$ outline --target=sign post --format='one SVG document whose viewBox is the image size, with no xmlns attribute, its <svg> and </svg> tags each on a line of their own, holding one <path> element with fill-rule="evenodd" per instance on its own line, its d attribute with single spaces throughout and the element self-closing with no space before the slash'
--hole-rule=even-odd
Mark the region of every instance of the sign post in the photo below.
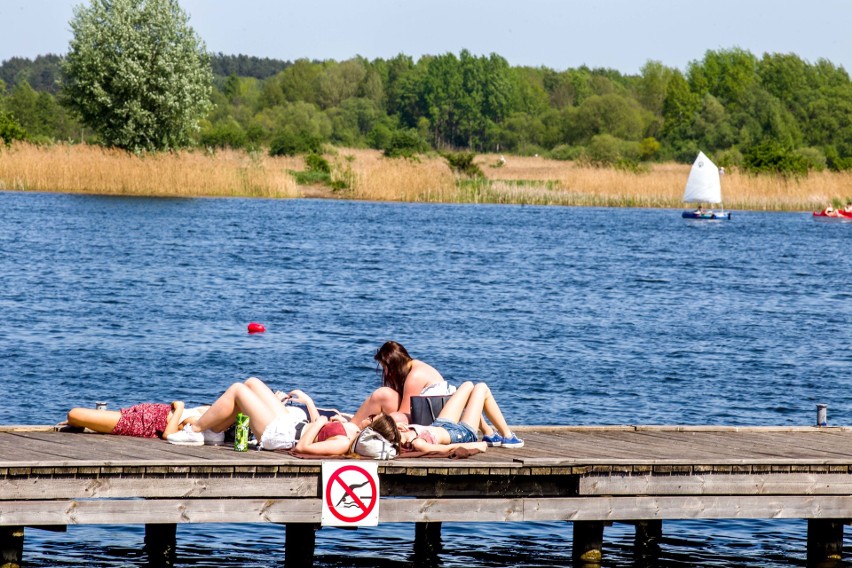
<svg viewBox="0 0 852 568">
<path fill-rule="evenodd" d="M 378 526 L 379 502 L 379 482 L 376 463 L 324 461 L 322 465 L 322 480 L 323 492 L 321 522 L 322 526 Z"/>
</svg>

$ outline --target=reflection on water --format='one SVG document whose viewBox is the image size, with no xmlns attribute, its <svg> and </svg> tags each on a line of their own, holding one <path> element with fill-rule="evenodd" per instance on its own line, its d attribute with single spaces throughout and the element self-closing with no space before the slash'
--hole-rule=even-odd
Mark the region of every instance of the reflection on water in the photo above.
<svg viewBox="0 0 852 568">
<path fill-rule="evenodd" d="M 852 415 L 852 265 L 849 261 L 852 225 L 814 223 L 809 215 L 739 212 L 731 222 L 710 224 L 682 220 L 678 211 L 309 201 L 132 199 L 0 192 L 0 322 L 0 380 L 11 395 L 0 408 L 0 424 L 56 424 L 70 407 L 107 400 L 113 409 L 143 401 L 210 402 L 232 382 L 256 374 L 278 388 L 304 388 L 322 405 L 352 410 L 376 384 L 372 352 L 387 339 L 397 339 L 452 380 L 487 380 L 513 424 L 656 424 L 800 425 L 813 423 L 816 403 L 827 402 L 829 424 L 848 424 Z M 805 521 L 666 521 L 660 566 L 791 566 L 805 562 Z M 570 562 L 571 526 L 567 523 L 445 524 L 439 566 L 555 566 Z M 28 566 L 142 566 L 143 527 L 70 527 L 67 533 L 28 530 L 25 544 Z M 283 566 L 284 528 L 277 525 L 183 525 L 178 530 L 179 563 L 194 566 Z M 318 566 L 412 566 L 413 525 L 391 525 L 354 531 L 323 528 L 317 539 Z M 634 566 L 632 526 L 617 523 L 605 530 L 605 566 Z M 266 334 L 247 335 L 249 321 L 263 322 Z"/>
</svg>

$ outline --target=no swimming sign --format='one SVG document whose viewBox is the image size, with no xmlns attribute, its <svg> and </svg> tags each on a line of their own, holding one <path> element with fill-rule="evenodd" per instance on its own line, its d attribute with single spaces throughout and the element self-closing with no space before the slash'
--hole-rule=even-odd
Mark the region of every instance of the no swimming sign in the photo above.
<svg viewBox="0 0 852 568">
<path fill-rule="evenodd" d="M 321 523 L 324 526 L 374 526 L 378 525 L 379 503 L 379 483 L 376 463 L 350 462 L 327 462 L 322 464 L 322 481 L 323 491 Z"/>
</svg>

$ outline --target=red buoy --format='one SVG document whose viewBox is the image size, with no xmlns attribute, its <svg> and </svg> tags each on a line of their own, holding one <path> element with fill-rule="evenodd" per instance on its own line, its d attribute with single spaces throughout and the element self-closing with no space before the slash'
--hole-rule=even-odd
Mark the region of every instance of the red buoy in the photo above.
<svg viewBox="0 0 852 568">
<path fill-rule="evenodd" d="M 257 333 L 261 333 L 265 332 L 265 328 L 262 324 L 254 322 L 248 323 L 248 332 L 251 334 Z"/>
</svg>

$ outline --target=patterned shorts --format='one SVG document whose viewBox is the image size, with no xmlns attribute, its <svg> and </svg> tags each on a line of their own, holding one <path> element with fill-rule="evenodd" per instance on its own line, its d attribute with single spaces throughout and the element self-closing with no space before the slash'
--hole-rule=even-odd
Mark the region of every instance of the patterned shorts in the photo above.
<svg viewBox="0 0 852 568">
<path fill-rule="evenodd" d="M 121 409 L 121 416 L 111 434 L 119 435 L 148 438 L 156 438 L 160 436 L 168 424 L 168 415 L 171 410 L 171 405 L 156 403 L 144 403 Z"/>
</svg>

